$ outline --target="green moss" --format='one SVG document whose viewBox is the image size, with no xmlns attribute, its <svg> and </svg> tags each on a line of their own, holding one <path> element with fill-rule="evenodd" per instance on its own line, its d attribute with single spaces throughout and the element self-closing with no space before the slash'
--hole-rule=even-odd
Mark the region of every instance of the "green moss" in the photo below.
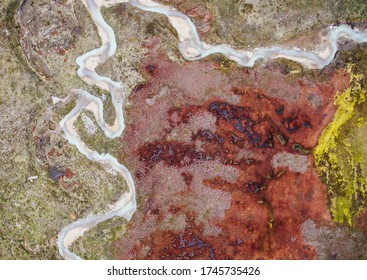
<svg viewBox="0 0 367 280">
<path fill-rule="evenodd" d="M 231 0 L 198 0 L 196 1 L 186 1 L 185 3 L 195 2 L 195 4 L 205 6 L 214 16 L 214 20 L 208 33 L 202 35 L 204 41 L 212 43 L 227 43 L 238 48 L 266 46 L 282 44 L 286 41 L 310 31 L 316 32 L 330 24 L 351 22 L 356 23 L 364 21 L 367 15 L 367 7 L 364 0 L 337 1 L 333 0 L 321 0 L 309 1 L 305 0 L 295 1 L 288 0 L 284 1 L 265 0 L 261 1 Z M 160 0 L 166 3 L 172 5 L 172 1 L 164 0 Z M 313 16 L 312 17 L 304 18 L 305 13 Z M 180 4 L 176 6 L 180 9 Z"/>
<path fill-rule="evenodd" d="M 95 133 L 93 135 L 89 135 L 85 129 L 83 122 L 79 117 L 75 125 L 76 128 L 80 136 L 82 141 L 86 144 L 89 149 L 96 151 L 103 154 L 109 153 L 115 157 L 118 157 L 119 138 L 109 139 L 111 138 L 106 137 L 102 129 L 93 121 L 96 129 Z M 84 114 L 94 121 L 94 115 L 88 111 L 84 111 L 80 114 Z"/>
<path fill-rule="evenodd" d="M 126 221 L 122 218 L 116 218 L 110 219 L 97 225 L 97 226 L 88 231 L 84 234 L 83 238 L 77 240 L 72 246 L 71 250 L 77 254 L 85 259 L 111 259 L 110 247 L 112 242 L 118 238 L 120 238 L 125 234 L 126 228 Z"/>
<path fill-rule="evenodd" d="M 278 58 L 275 63 L 277 64 L 281 71 L 284 75 L 290 74 L 299 76 L 300 77 L 302 76 L 303 72 L 304 69 L 303 69 L 302 65 L 297 62 L 283 58 Z"/>
<path fill-rule="evenodd" d="M 208 57 L 203 59 L 203 61 L 214 61 L 218 66 L 218 70 L 224 73 L 231 73 L 229 72 L 234 70 L 232 69 L 240 68 L 238 65 L 238 64 L 227 58 L 223 55 L 219 54 L 213 54 Z"/>
</svg>

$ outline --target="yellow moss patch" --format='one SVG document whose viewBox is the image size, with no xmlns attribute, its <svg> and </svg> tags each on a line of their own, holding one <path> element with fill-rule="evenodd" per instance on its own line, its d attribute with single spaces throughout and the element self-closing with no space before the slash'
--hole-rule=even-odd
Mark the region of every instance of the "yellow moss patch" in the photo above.
<svg viewBox="0 0 367 280">
<path fill-rule="evenodd" d="M 361 83 L 364 77 L 364 74 L 356 74 L 352 72 L 352 66 L 350 65 L 347 70 L 351 75 L 351 86 L 341 94 L 335 96 L 335 104 L 338 108 L 333 120 L 326 128 L 319 139 L 318 143 L 313 152 L 317 169 L 323 181 L 328 187 L 328 191 L 331 203 L 331 213 L 334 221 L 342 223 L 345 222 L 352 226 L 353 217 L 366 205 L 366 198 L 367 156 L 367 152 L 363 142 L 367 135 L 367 122 L 364 117 L 365 101 L 366 90 L 362 88 Z"/>
</svg>

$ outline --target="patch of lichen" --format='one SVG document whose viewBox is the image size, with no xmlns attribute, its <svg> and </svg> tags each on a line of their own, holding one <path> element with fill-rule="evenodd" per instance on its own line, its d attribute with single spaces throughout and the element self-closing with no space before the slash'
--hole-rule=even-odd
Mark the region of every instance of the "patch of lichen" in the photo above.
<svg viewBox="0 0 367 280">
<path fill-rule="evenodd" d="M 19 28 L 14 16 L 19 6 L 20 2 L 19 0 L 15 0 L 15 1 L 8 2 L 10 3 L 4 8 L 3 14 L 4 12 L 4 19 L 0 24 L 1 27 L 8 30 L 9 34 L 7 39 L 6 41 L 9 45 L 9 46 L 19 63 L 23 66 L 28 70 L 32 71 L 29 71 L 30 74 L 34 74 L 33 71 L 29 66 L 22 52 L 18 38 L 18 33 L 17 29 Z"/>
<path fill-rule="evenodd" d="M 364 142 L 367 135 L 367 120 L 365 116 L 367 112 L 366 99 L 366 72 L 365 67 L 366 61 L 365 50 L 352 54 L 349 52 L 355 63 L 349 63 L 347 68 L 351 78 L 351 82 L 350 87 L 340 94 L 335 96 L 334 104 L 338 107 L 333 120 L 327 127 L 319 139 L 318 143 L 314 150 L 315 162 L 323 183 L 327 184 L 332 217 L 335 222 L 346 223 L 352 226 L 354 217 L 363 209 L 366 207 L 367 191 L 367 150 Z"/>
</svg>

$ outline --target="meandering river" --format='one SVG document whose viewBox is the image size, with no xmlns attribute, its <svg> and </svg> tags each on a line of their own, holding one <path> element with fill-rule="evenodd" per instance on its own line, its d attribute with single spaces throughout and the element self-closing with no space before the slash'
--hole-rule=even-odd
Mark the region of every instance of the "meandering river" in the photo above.
<svg viewBox="0 0 367 280">
<path fill-rule="evenodd" d="M 82 0 L 98 29 L 101 40 L 101 46 L 78 57 L 76 62 L 79 67 L 77 74 L 86 83 L 110 92 L 116 113 L 116 117 L 113 125 L 107 124 L 103 117 L 103 104 L 101 99 L 81 89 L 74 89 L 71 93 L 79 96 L 76 106 L 58 123 L 64 132 L 64 137 L 91 161 L 95 161 L 113 168 L 127 181 L 128 189 L 115 203 L 109 206 L 110 210 L 105 213 L 88 216 L 77 220 L 64 227 L 58 234 L 57 244 L 61 256 L 65 259 L 80 259 L 80 257 L 70 251 L 70 246 L 88 230 L 100 223 L 117 216 L 130 220 L 136 209 L 136 194 L 134 182 L 128 169 L 115 158 L 109 154 L 101 154 L 88 148 L 82 141 L 75 128 L 74 124 L 82 110 L 89 110 L 94 114 L 96 121 L 107 137 L 112 138 L 119 137 L 125 128 L 123 110 L 126 99 L 128 95 L 123 84 L 97 74 L 95 68 L 114 54 L 117 48 L 114 31 L 105 21 L 101 13 L 101 7 L 106 7 L 120 3 L 129 3 L 135 7 L 142 10 L 166 15 L 169 21 L 177 31 L 179 38 L 178 48 L 185 59 L 190 60 L 198 60 L 214 53 L 220 53 L 242 66 L 252 67 L 257 59 L 273 59 L 282 57 L 296 61 L 308 68 L 323 68 L 332 61 L 337 51 L 337 41 L 341 36 L 360 43 L 367 42 L 367 33 L 354 30 L 347 26 L 343 25 L 331 27 L 325 38 L 320 38 L 320 42 L 324 42 L 320 53 L 295 49 L 285 49 L 280 47 L 258 48 L 250 50 L 236 50 L 227 45 L 210 45 L 201 41 L 194 24 L 189 17 L 173 8 L 148 0 Z M 67 102 L 67 98 L 63 100 L 55 98 L 55 101 Z"/>
</svg>

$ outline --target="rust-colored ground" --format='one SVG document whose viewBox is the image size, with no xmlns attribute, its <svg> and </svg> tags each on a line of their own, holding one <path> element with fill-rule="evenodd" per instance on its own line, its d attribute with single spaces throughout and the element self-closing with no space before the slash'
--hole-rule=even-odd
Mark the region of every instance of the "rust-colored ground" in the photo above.
<svg viewBox="0 0 367 280">
<path fill-rule="evenodd" d="M 326 189 L 317 176 L 310 151 L 316 145 L 318 137 L 335 112 L 333 101 L 334 95 L 348 86 L 349 78 L 344 70 L 329 68 L 326 79 L 323 72 L 313 72 L 306 75 L 290 74 L 280 62 L 269 62 L 256 69 L 238 68 L 232 65 L 224 69 L 219 60 L 188 62 L 182 65 L 170 61 L 158 51 L 159 42 L 156 38 L 147 44 L 146 61 L 140 66 L 148 81 L 137 86 L 130 96 L 131 104 L 127 111 L 127 127 L 122 140 L 121 159 L 133 173 L 138 193 L 138 209 L 130 223 L 124 236 L 113 243 L 111 249 L 115 258 L 166 259 L 316 259 L 315 248 L 305 244 L 300 229 L 301 224 L 311 218 L 318 226 L 330 224 Z"/>
</svg>

